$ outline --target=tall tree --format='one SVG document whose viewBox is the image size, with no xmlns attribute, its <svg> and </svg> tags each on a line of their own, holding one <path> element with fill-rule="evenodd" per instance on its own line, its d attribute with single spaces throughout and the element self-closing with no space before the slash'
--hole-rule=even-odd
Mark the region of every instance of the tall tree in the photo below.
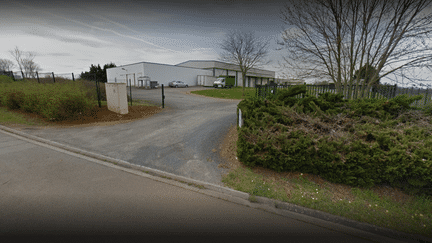
<svg viewBox="0 0 432 243">
<path fill-rule="evenodd" d="M 24 52 L 22 51 L 16 46 L 14 50 L 8 52 L 12 53 L 11 54 L 15 59 L 21 72 L 25 74 L 23 78 L 31 77 L 29 76 L 34 77 L 36 71 L 40 71 L 41 70 L 39 66 L 33 61 L 36 55 L 32 52 Z"/>
<path fill-rule="evenodd" d="M 15 59 L 21 72 L 23 73 L 24 72 L 22 64 L 22 58 L 23 52 L 19 50 L 20 49 L 16 46 L 14 50 L 8 52 L 10 52 L 10 53 Z"/>
<path fill-rule="evenodd" d="M 112 63 L 106 64 L 102 67 L 104 68 L 102 69 L 99 63 L 96 67 L 96 65 L 91 64 L 90 69 L 88 72 L 83 72 L 81 73 L 80 78 L 84 79 L 93 80 L 96 78 L 97 79 L 101 82 L 107 82 L 107 77 L 106 70 L 107 68 L 116 67 L 116 65 L 115 64 L 111 62 Z"/>
<path fill-rule="evenodd" d="M 26 58 L 22 59 L 22 65 L 26 77 L 30 77 L 35 78 L 36 72 L 40 71 L 41 70 L 40 66 L 33 61 L 34 57 L 35 57 L 34 53 L 29 52 Z"/>
<path fill-rule="evenodd" d="M 267 41 L 263 41 L 257 38 L 250 32 L 247 33 L 238 31 L 230 31 L 226 36 L 226 38 L 220 46 L 223 52 L 221 54 L 221 60 L 226 62 L 231 63 L 238 65 L 240 69 L 242 74 L 243 86 L 243 97 L 245 94 L 245 89 L 246 75 L 249 70 L 255 67 L 270 63 L 265 61 L 265 57 L 267 56 L 269 43 Z"/>
<path fill-rule="evenodd" d="M 341 85 L 359 83 L 361 75 L 357 75 L 354 80 L 354 72 L 368 64 L 376 70 L 370 80 L 375 80 L 400 71 L 430 65 L 432 61 L 432 49 L 428 40 L 432 31 L 431 0 L 311 0 L 307 1 L 287 0 L 288 2 L 281 11 L 281 20 L 289 26 L 282 34 L 281 49 L 287 49 L 289 54 L 285 58 L 284 67 L 300 71 L 300 77 L 327 77 L 333 80 L 339 93 L 342 92 Z M 362 93 L 373 85 L 372 82 L 363 88 Z"/>
<path fill-rule="evenodd" d="M 14 66 L 13 62 L 7 59 L 0 59 L 0 71 L 11 71 L 11 70 Z"/>
</svg>

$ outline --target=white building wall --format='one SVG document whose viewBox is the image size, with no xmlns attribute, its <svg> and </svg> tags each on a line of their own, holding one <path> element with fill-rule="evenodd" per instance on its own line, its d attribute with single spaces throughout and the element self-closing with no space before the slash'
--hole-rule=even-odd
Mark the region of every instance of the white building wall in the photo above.
<svg viewBox="0 0 432 243">
<path fill-rule="evenodd" d="M 141 85 L 138 82 L 138 77 L 143 76 L 149 76 L 151 81 L 156 81 L 160 84 L 164 84 L 164 86 L 168 86 L 168 82 L 176 80 L 182 81 L 186 83 L 190 86 L 194 86 L 198 85 L 198 75 L 213 76 L 213 68 L 207 69 L 190 68 L 185 66 L 169 65 L 162 64 L 141 62 L 139 63 L 121 66 L 107 69 L 107 78 L 108 83 L 126 83 L 126 73 L 128 78 L 127 85 L 131 82 L 135 86 Z M 228 75 L 231 76 L 237 77 L 237 86 L 243 86 L 242 75 L 240 71 L 229 70 Z M 215 67 L 214 72 L 214 76 L 217 77 L 227 75 L 227 70 Z M 246 80 L 246 87 L 255 87 L 255 78 L 251 78 L 250 83 L 247 75 Z M 258 73 L 248 72 L 248 75 L 257 76 L 262 76 Z M 268 83 L 268 78 L 263 78 L 263 84 Z M 206 65 L 218 63 L 216 62 L 205 62 Z M 261 84 L 261 78 L 257 78 L 257 83 Z M 266 71 L 269 73 L 274 77 L 274 72 L 270 71 Z M 127 70 L 122 70 L 123 68 Z"/>
<path fill-rule="evenodd" d="M 214 74 L 215 72 L 215 77 L 224 76 L 226 75 L 226 70 L 216 69 L 215 68 Z"/>
<path fill-rule="evenodd" d="M 136 63 L 138 64 L 134 64 L 116 67 L 107 69 L 107 82 L 110 83 L 126 83 L 128 87 L 130 83 L 134 86 L 138 85 L 138 77 L 142 76 L 144 72 L 143 66 L 142 63 Z M 126 76 L 128 80 L 127 79 L 127 83 L 126 81 Z M 125 70 L 122 69 L 124 68 Z"/>
<path fill-rule="evenodd" d="M 198 81 L 197 76 L 202 75 L 212 76 L 212 71 L 210 70 L 199 69 L 193 68 L 181 67 L 170 65 L 159 64 L 153 63 L 136 63 L 138 64 L 133 64 L 116 67 L 107 69 L 107 78 L 108 83 L 126 83 L 126 73 L 128 78 L 127 85 L 131 82 L 133 86 L 139 86 L 138 77 L 143 76 L 149 76 L 151 81 L 157 81 L 159 85 L 164 84 L 164 86 L 168 86 L 168 83 L 175 80 L 184 82 L 190 86 L 196 86 Z"/>
<path fill-rule="evenodd" d="M 188 61 L 175 65 L 177 66 L 190 67 L 203 69 L 215 67 L 216 66 L 215 61 Z"/>
<path fill-rule="evenodd" d="M 157 64 L 149 63 L 143 63 L 144 67 L 144 75 L 150 77 L 151 81 L 157 81 L 159 85 L 163 83 L 166 87 L 170 81 L 182 81 L 191 86 L 196 86 L 198 81 L 198 75 L 206 75 L 211 76 L 212 72 L 208 70 L 192 68 L 174 66 L 170 65 Z"/>
<path fill-rule="evenodd" d="M 235 76 L 236 75 L 236 71 L 233 71 L 229 70 L 228 73 L 229 76 Z"/>
<path fill-rule="evenodd" d="M 236 70 L 240 72 L 240 69 L 238 65 L 230 64 L 218 61 L 198 60 L 192 60 L 185 62 L 175 65 L 178 66 L 191 67 L 211 69 L 214 68 L 222 70 L 226 70 L 227 69 L 232 70 Z M 249 70 L 248 75 L 253 76 L 263 76 L 275 78 L 275 73 L 274 71 L 259 69 L 253 68 Z M 226 75 L 226 72 L 225 74 L 222 75 Z"/>
</svg>

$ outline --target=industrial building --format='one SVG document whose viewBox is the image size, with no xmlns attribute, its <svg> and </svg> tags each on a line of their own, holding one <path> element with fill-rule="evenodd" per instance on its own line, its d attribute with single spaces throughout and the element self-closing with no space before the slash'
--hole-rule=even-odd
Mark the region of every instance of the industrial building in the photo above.
<svg viewBox="0 0 432 243">
<path fill-rule="evenodd" d="M 240 69 L 237 65 L 225 63 L 219 61 L 197 60 L 191 60 L 175 65 L 162 64 L 147 62 L 143 62 L 119 66 L 107 69 L 107 83 L 126 83 L 129 85 L 142 87 L 143 86 L 150 87 L 151 81 L 155 81 L 160 85 L 168 86 L 169 81 L 182 81 L 191 86 L 203 85 L 206 86 L 212 86 L 212 82 L 208 82 L 220 76 L 230 76 L 235 78 L 237 87 L 243 85 L 242 75 Z M 265 84 L 276 77 L 274 71 L 258 69 L 252 69 L 247 73 L 245 87 L 253 87 L 257 84 Z"/>
</svg>

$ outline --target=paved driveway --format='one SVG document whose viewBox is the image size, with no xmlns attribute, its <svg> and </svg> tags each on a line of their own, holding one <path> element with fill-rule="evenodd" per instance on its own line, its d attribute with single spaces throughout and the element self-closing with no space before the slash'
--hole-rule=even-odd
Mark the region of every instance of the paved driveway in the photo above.
<svg viewBox="0 0 432 243">
<path fill-rule="evenodd" d="M 165 87 L 165 110 L 149 118 L 133 122 L 108 126 L 102 126 L 67 128 L 22 129 L 24 132 L 54 141 L 129 162 L 215 184 L 222 185 L 221 175 L 228 170 L 217 167 L 222 161 L 217 152 L 212 152 L 213 148 L 219 151 L 219 145 L 230 126 L 236 124 L 236 108 L 239 100 L 224 100 L 185 94 L 189 91 L 199 89 L 207 89 L 201 87 L 179 88 L 173 88 Z M 132 89 L 132 95 L 134 99 L 144 99 L 161 105 L 161 89 L 146 90 L 138 89 Z"/>
</svg>

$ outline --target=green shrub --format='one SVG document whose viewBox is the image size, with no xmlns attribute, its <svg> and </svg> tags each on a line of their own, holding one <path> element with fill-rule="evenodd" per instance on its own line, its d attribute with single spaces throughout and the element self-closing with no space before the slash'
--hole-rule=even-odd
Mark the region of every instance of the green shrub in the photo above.
<svg viewBox="0 0 432 243">
<path fill-rule="evenodd" d="M 424 112 L 410 109 L 410 104 L 420 97 L 399 96 L 388 101 L 379 99 L 366 99 L 351 101 L 344 100 L 342 95 L 327 93 L 317 97 L 310 96 L 299 87 L 292 91 L 284 91 L 267 100 L 258 98 L 242 100 L 237 107 L 242 110 L 244 125 L 239 130 L 237 155 L 242 162 L 249 166 L 262 166 L 279 172 L 288 171 L 316 174 L 332 182 L 368 188 L 378 184 L 388 184 L 406 190 L 432 194 L 432 130 L 431 119 L 424 116 Z M 303 98 L 292 97 L 303 93 Z"/>
<path fill-rule="evenodd" d="M 6 107 L 12 110 L 19 109 L 20 109 L 24 101 L 24 96 L 25 96 L 24 92 L 23 92 L 19 90 L 12 90 L 6 94 L 2 102 Z"/>
<path fill-rule="evenodd" d="M 1 84 L 2 88 L 0 92 L 2 96 L 1 105 L 8 107 L 10 109 L 20 109 L 27 112 L 31 112 L 39 114 L 48 119 L 53 120 L 58 120 L 73 119 L 81 113 L 84 113 L 90 110 L 95 104 L 95 87 L 91 88 L 84 82 L 72 82 L 74 81 L 46 84 L 42 84 L 32 81 L 25 82 L 17 82 L 5 84 Z"/>
<path fill-rule="evenodd" d="M 10 83 L 14 82 L 13 78 L 10 77 L 5 75 L 0 75 L 0 83 Z"/>
<path fill-rule="evenodd" d="M 422 99 L 422 95 L 413 96 L 409 96 L 405 94 L 396 97 L 389 100 L 385 99 L 358 99 L 349 101 L 351 115 L 357 117 L 368 116 L 380 119 L 382 120 L 393 119 L 395 118 L 403 112 L 411 109 L 410 106 L 414 101 Z"/>
</svg>

